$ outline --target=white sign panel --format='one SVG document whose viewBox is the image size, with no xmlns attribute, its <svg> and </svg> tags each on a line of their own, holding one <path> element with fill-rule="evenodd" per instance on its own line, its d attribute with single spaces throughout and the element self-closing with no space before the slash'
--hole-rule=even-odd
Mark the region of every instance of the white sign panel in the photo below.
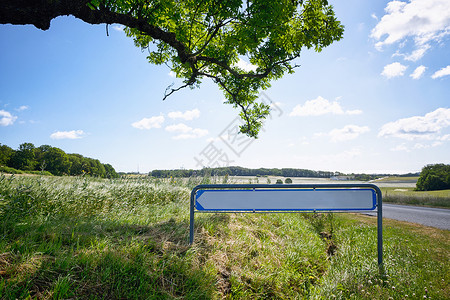
<svg viewBox="0 0 450 300">
<path fill-rule="evenodd" d="M 196 192 L 195 208 L 199 211 L 271 211 L 322 210 L 376 210 L 376 192 L 372 189 L 368 188 L 366 189 L 275 189 L 243 190 L 200 190 Z"/>
</svg>

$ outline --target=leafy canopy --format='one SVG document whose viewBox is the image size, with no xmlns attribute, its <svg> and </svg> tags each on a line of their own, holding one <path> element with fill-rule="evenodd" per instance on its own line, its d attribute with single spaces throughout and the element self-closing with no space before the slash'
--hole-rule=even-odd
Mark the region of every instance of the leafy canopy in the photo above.
<svg viewBox="0 0 450 300">
<path fill-rule="evenodd" d="M 0 23 L 33 24 L 40 29 L 47 29 L 50 25 L 50 20 L 59 15 L 73 15 L 91 24 L 111 24 L 116 23 L 125 25 L 127 35 L 134 39 L 135 45 L 148 52 L 147 60 L 154 64 L 167 64 L 176 76 L 183 79 L 183 85 L 175 88 L 171 87 L 167 88 L 164 98 L 185 87 L 195 88 L 200 86 L 202 80 L 206 78 L 212 79 L 224 93 L 228 104 L 240 110 L 240 115 L 244 122 L 241 128 L 241 132 L 256 138 L 263 121 L 270 112 L 270 106 L 257 100 L 259 91 L 267 89 L 272 81 L 280 78 L 287 73 L 292 73 L 297 66 L 294 61 L 300 57 L 301 50 L 305 47 L 319 52 L 334 41 L 340 40 L 343 35 L 343 27 L 336 18 L 331 5 L 325 0 L 258 0 L 254 1 L 230 0 L 68 0 L 38 1 L 31 3 L 13 0 L 6 0 L 4 6 L 0 10 Z M 239 68 L 238 61 L 243 58 L 253 65 L 251 69 Z M 19 6 L 28 6 L 26 11 L 21 11 Z"/>
<path fill-rule="evenodd" d="M 431 164 L 422 168 L 419 179 L 416 184 L 416 191 L 426 191 L 439 190 L 450 189 L 450 165 L 446 164 Z"/>
</svg>

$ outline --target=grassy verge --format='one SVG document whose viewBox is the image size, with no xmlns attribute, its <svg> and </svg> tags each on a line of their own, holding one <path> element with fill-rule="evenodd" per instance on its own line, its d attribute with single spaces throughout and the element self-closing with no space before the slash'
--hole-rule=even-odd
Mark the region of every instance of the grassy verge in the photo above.
<svg viewBox="0 0 450 300">
<path fill-rule="evenodd" d="M 16 169 L 9 167 L 4 166 L 0 166 L 0 173 L 15 174 L 25 174 L 40 175 L 53 176 L 50 172 L 46 171 L 24 171 Z"/>
<path fill-rule="evenodd" d="M 430 191 L 414 191 L 414 188 L 396 188 L 392 187 L 384 188 L 382 187 L 381 189 L 383 193 L 383 202 L 408 205 L 426 206 L 435 207 L 450 208 L 450 190 Z"/>
<path fill-rule="evenodd" d="M 399 222 L 384 222 L 385 276 L 380 275 L 377 264 L 376 245 L 376 220 L 371 217 L 347 214 L 199 214 L 196 218 L 196 240 L 192 247 L 188 247 L 188 203 L 190 187 L 202 179 L 189 180 L 181 183 L 171 179 L 164 181 L 148 178 L 134 178 L 106 180 L 88 178 L 34 177 L 0 177 L 0 299 L 68 299 L 284 299 L 383 299 L 424 298 L 445 299 L 450 293 L 448 280 L 450 276 L 448 258 L 450 254 L 450 232 Z"/>
</svg>

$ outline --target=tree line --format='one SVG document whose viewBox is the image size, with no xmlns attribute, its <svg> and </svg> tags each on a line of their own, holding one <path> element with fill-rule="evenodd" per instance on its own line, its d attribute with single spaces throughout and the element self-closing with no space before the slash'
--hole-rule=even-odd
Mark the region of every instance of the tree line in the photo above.
<svg viewBox="0 0 450 300">
<path fill-rule="evenodd" d="M 352 173 L 348 174 L 336 171 L 335 172 L 329 171 L 318 171 L 306 169 L 290 168 L 261 168 L 253 169 L 236 166 L 231 166 L 229 167 L 205 168 L 198 170 L 188 169 L 154 170 L 149 172 L 149 176 L 160 178 L 180 177 L 205 176 L 253 176 L 257 177 L 268 176 L 293 177 L 327 178 L 345 176 L 352 180 L 363 181 L 368 181 L 387 176 L 394 176 L 405 177 L 418 176 L 420 173 L 396 174 L 366 174 L 362 173 L 358 174 Z"/>
<path fill-rule="evenodd" d="M 421 191 L 442 190 L 446 189 L 450 189 L 450 165 L 442 164 L 432 164 L 424 167 L 421 172 L 420 176 L 416 184 L 416 190 Z"/>
<path fill-rule="evenodd" d="M 264 168 L 252 169 L 236 166 L 229 166 L 231 167 L 205 168 L 199 170 L 187 169 L 161 170 L 154 170 L 149 172 L 149 176 L 160 178 L 178 177 L 207 176 L 257 176 L 255 177 L 264 176 L 272 176 L 295 177 L 329 178 L 333 176 L 341 175 L 341 172 L 319 171 L 305 169 L 285 168 L 280 169 L 276 168 Z"/>
<path fill-rule="evenodd" d="M 0 145 L 0 166 L 4 166 L 18 170 L 25 171 L 47 171 L 52 174 L 57 176 L 66 175 L 73 175 L 73 176 L 86 174 L 104 178 L 115 178 L 119 176 L 110 164 L 103 164 L 97 159 L 85 157 L 79 154 L 68 154 L 58 148 L 47 145 L 43 145 L 36 147 L 31 143 L 22 143 L 16 151 L 6 145 Z"/>
</svg>

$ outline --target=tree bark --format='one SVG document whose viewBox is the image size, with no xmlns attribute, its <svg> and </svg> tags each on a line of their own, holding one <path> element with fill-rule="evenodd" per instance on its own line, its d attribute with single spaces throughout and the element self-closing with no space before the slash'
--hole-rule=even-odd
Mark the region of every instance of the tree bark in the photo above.
<svg viewBox="0 0 450 300">
<path fill-rule="evenodd" d="M 3 24 L 24 25 L 29 24 L 33 25 L 39 29 L 45 30 L 49 29 L 51 20 L 59 16 L 74 14 L 73 11 L 85 7 L 88 0 L 0 0 L 0 23 Z"/>
<path fill-rule="evenodd" d="M 59 16 L 72 15 L 90 24 L 120 24 L 128 27 L 137 29 L 143 33 L 148 35 L 155 39 L 163 41 L 177 50 L 179 57 L 182 62 L 187 62 L 191 56 L 187 53 L 185 45 L 178 41 L 174 33 L 167 32 L 159 28 L 148 23 L 143 19 L 137 19 L 129 15 L 116 13 L 106 9 L 91 10 L 87 5 L 90 0 L 0 0 L 0 24 L 4 24 L 25 25 L 30 24 L 42 30 L 49 30 L 51 20 Z"/>
</svg>

